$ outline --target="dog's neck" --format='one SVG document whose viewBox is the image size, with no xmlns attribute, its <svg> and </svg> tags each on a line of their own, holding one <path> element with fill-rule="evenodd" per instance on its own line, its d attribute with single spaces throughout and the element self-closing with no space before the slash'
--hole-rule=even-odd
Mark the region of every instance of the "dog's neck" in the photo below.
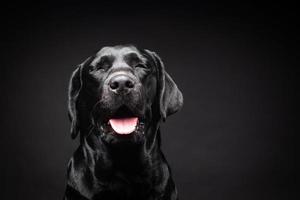
<svg viewBox="0 0 300 200">
<path fill-rule="evenodd" d="M 108 144 L 102 141 L 101 138 L 96 135 L 97 133 L 92 134 L 88 137 L 86 137 L 81 145 L 91 154 L 93 154 L 94 162 L 96 166 L 94 167 L 109 168 L 113 167 L 117 169 L 125 172 L 129 172 L 131 171 L 136 172 L 145 169 L 148 165 L 153 164 L 153 160 L 160 160 L 152 157 L 155 156 L 160 155 L 161 152 L 160 147 L 160 132 L 157 125 L 153 128 L 149 128 L 145 134 L 148 134 L 149 136 L 143 143 L 133 144 L 128 144 L 128 143 L 113 145 L 115 144 Z"/>
<path fill-rule="evenodd" d="M 160 179 L 156 181 L 163 181 L 162 177 L 156 177 L 155 173 L 159 170 L 163 169 L 165 165 L 165 161 L 160 148 L 160 132 L 157 125 L 157 127 L 147 130 L 151 137 L 147 137 L 147 142 L 140 144 L 125 146 L 116 145 L 112 148 L 103 143 L 103 142 L 96 133 L 92 133 L 81 142 L 79 149 L 76 151 L 71 163 L 72 167 L 70 168 L 85 172 L 83 173 L 76 173 L 82 176 L 77 176 L 71 175 L 75 172 L 70 171 L 69 175 L 68 184 L 77 190 L 83 195 L 88 198 L 90 198 L 97 194 L 97 192 L 103 190 L 100 189 L 101 185 L 112 184 L 114 181 L 127 180 L 133 184 L 141 185 L 140 180 L 143 180 L 143 188 L 152 188 L 152 182 L 148 180 Z M 79 161 L 74 159 L 76 158 L 82 159 Z M 81 163 L 82 165 L 78 165 L 75 163 Z M 90 183 L 88 184 L 82 184 L 84 183 Z"/>
</svg>

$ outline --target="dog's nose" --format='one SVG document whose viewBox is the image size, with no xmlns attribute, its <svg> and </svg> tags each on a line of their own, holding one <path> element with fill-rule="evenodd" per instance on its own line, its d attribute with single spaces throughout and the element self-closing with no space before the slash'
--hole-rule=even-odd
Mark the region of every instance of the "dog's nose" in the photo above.
<svg viewBox="0 0 300 200">
<path fill-rule="evenodd" d="M 109 86 L 112 91 L 116 93 L 119 93 L 124 91 L 126 92 L 130 92 L 131 89 L 134 88 L 134 81 L 129 77 L 125 75 L 118 75 L 113 77 L 112 77 L 109 83 Z"/>
</svg>

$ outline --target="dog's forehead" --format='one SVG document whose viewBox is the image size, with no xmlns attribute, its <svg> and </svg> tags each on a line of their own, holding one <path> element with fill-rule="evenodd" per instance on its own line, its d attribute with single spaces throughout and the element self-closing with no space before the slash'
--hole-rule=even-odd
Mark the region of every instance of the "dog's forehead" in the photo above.
<svg viewBox="0 0 300 200">
<path fill-rule="evenodd" d="M 136 47 L 132 46 L 116 46 L 112 47 L 104 47 L 96 53 L 96 57 L 93 62 L 97 62 L 102 58 L 100 57 L 106 56 L 110 56 L 115 58 L 116 59 L 123 59 L 125 55 L 127 55 L 133 53 L 138 54 L 136 55 L 141 56 L 139 52 Z"/>
</svg>

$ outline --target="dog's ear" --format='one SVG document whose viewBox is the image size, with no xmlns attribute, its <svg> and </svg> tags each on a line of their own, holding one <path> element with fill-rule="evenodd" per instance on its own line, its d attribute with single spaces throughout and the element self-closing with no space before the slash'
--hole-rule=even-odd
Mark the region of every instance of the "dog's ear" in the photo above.
<svg viewBox="0 0 300 200">
<path fill-rule="evenodd" d="M 166 118 L 167 117 L 175 113 L 180 110 L 183 105 L 183 97 L 181 92 L 171 77 L 165 70 L 164 65 L 160 57 L 154 52 L 147 50 L 144 51 L 149 55 L 150 55 L 153 60 L 153 64 L 156 66 L 157 72 L 158 82 L 158 86 L 157 91 L 159 104 L 160 114 L 163 120 L 164 122 Z"/>
<path fill-rule="evenodd" d="M 78 106 L 79 102 L 80 92 L 82 90 L 83 84 L 83 71 L 86 65 L 91 64 L 89 63 L 93 60 L 94 56 L 90 56 L 92 57 L 87 58 L 84 62 L 79 65 L 78 66 L 72 74 L 69 82 L 68 95 L 68 115 L 71 122 L 71 135 L 72 139 L 76 138 L 80 131 L 80 123 Z"/>
<path fill-rule="evenodd" d="M 69 83 L 68 96 L 68 115 L 70 119 L 71 123 L 71 135 L 72 139 L 76 138 L 79 132 L 79 119 L 77 107 L 78 98 L 82 87 L 82 65 L 79 65 L 76 70 L 72 73 Z"/>
</svg>

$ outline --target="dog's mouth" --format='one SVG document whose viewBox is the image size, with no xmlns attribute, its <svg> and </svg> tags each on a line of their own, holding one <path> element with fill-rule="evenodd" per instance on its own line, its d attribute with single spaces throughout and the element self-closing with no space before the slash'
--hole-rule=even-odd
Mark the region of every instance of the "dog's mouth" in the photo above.
<svg viewBox="0 0 300 200">
<path fill-rule="evenodd" d="M 103 122 L 99 123 L 101 128 L 104 133 L 110 133 L 118 135 L 128 135 L 136 133 L 143 133 L 144 131 L 144 122 L 143 117 L 140 116 L 131 111 L 128 107 L 122 106 L 110 117 L 109 117 Z"/>
</svg>

